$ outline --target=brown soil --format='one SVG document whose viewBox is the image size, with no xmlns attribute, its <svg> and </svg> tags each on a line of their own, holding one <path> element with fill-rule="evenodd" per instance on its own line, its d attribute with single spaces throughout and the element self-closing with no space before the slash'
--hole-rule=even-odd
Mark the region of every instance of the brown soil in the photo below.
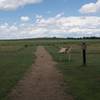
<svg viewBox="0 0 100 100">
<path fill-rule="evenodd" d="M 27 73 L 22 80 L 19 81 L 17 85 L 12 91 L 9 95 L 10 100 L 73 100 L 72 96 L 68 95 L 64 93 L 64 89 L 63 86 L 61 86 L 63 83 L 63 77 L 61 73 L 60 74 L 58 70 L 57 70 L 55 66 L 55 62 L 53 61 L 51 56 L 50 55 L 43 47 L 39 46 L 37 49 L 36 53 L 36 57 L 37 57 L 35 62 L 36 63 L 32 65 L 32 67 L 31 72 Z"/>
</svg>

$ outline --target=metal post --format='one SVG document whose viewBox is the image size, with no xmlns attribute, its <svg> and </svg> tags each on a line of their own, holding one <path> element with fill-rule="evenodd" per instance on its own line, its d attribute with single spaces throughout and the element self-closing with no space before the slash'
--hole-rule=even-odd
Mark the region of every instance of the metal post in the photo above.
<svg viewBox="0 0 100 100">
<path fill-rule="evenodd" d="M 83 42 L 82 45 L 82 49 L 83 61 L 83 65 L 86 66 L 87 65 L 86 52 L 87 47 L 85 42 Z"/>
</svg>

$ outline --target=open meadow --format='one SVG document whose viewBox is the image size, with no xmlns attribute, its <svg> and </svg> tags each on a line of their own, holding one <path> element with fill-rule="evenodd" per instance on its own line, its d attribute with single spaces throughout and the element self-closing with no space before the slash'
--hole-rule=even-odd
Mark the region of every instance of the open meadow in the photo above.
<svg viewBox="0 0 100 100">
<path fill-rule="evenodd" d="M 51 46 L 48 46 L 46 47 L 47 49 L 53 57 L 56 62 L 58 62 L 57 67 L 62 72 L 64 76 L 65 86 L 66 87 L 65 91 L 68 93 L 73 95 L 75 100 L 100 100 L 100 41 L 90 40 L 91 41 L 85 40 L 87 45 L 87 65 L 85 66 L 83 65 L 82 50 L 81 43 L 83 41 L 70 41 L 62 43 L 55 44 Z M 69 62 L 68 57 L 68 55 L 64 54 L 60 54 L 59 52 L 60 48 L 65 47 L 69 47 L 67 46 L 72 46 L 71 56 L 71 60 Z"/>
<path fill-rule="evenodd" d="M 72 40 L 48 39 L 42 40 L 44 39 L 37 40 L 39 39 L 35 40 L 27 40 L 7 41 L 0 41 L 0 100 L 7 100 L 7 95 L 11 89 L 15 86 L 19 79 L 20 80 L 21 79 L 25 72 L 29 70 L 32 64 L 33 62 L 34 64 L 35 57 L 34 53 L 36 49 L 37 46 L 41 45 L 45 47 L 49 52 L 57 63 L 56 67 L 62 74 L 63 72 L 64 79 L 65 85 L 64 83 L 65 91 L 66 93 L 71 94 L 74 98 L 76 100 L 100 100 L 100 40 Z M 82 52 L 81 45 L 82 41 L 86 41 L 87 47 L 87 66 L 83 66 L 82 63 Z M 65 47 L 69 47 L 67 46 L 72 46 L 71 56 L 71 60 L 69 62 L 67 55 L 59 53 L 60 48 Z"/>
<path fill-rule="evenodd" d="M 14 85 L 15 86 L 18 80 L 21 79 L 24 74 L 29 68 L 33 62 L 35 57 L 33 53 L 34 53 L 35 49 L 35 47 L 33 46 L 26 46 L 24 43 L 17 41 L 18 42 L 14 41 L 1 41 L 0 44 L 0 100 L 6 100 L 7 94 L 11 89 Z"/>
</svg>

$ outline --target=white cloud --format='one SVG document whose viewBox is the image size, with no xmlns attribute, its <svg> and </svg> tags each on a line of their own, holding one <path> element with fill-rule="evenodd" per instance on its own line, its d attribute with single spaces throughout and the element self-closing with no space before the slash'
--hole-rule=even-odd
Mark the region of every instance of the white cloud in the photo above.
<svg viewBox="0 0 100 100">
<path fill-rule="evenodd" d="M 21 21 L 26 22 L 30 20 L 31 19 L 27 16 L 22 16 L 20 17 Z"/>
<path fill-rule="evenodd" d="M 42 0 L 0 0 L 0 10 L 14 10 L 20 7 L 30 4 L 34 4 L 42 2 Z"/>
<path fill-rule="evenodd" d="M 60 17 L 64 16 L 64 12 L 62 12 L 58 14 L 57 13 L 56 18 L 60 18 Z"/>
<path fill-rule="evenodd" d="M 79 12 L 83 13 L 87 13 L 85 14 L 90 13 L 94 13 L 100 11 L 100 0 L 96 0 L 98 1 L 95 3 L 89 3 L 82 6 L 79 10 Z"/>
<path fill-rule="evenodd" d="M 42 16 L 37 15 L 36 17 L 36 21 L 35 22 L 31 24 L 27 23 L 21 23 L 18 25 L 16 24 L 10 25 L 7 23 L 1 24 L 0 27 L 0 39 L 8 39 L 12 38 L 12 39 L 25 38 L 29 38 L 46 37 L 75 37 L 92 36 L 100 36 L 100 17 L 93 16 L 89 16 L 83 17 L 84 16 L 79 17 L 69 16 L 70 17 L 61 16 L 57 17 L 57 15 L 53 17 L 47 18 L 45 18 Z"/>
</svg>

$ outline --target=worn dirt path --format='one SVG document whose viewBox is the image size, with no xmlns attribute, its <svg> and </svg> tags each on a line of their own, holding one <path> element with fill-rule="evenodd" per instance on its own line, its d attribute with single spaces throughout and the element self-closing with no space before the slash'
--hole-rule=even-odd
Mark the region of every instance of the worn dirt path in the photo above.
<svg viewBox="0 0 100 100">
<path fill-rule="evenodd" d="M 63 86 L 60 85 L 63 84 L 63 77 L 61 73 L 60 74 L 58 70 L 57 70 L 55 66 L 55 62 L 53 61 L 51 56 L 50 55 L 43 47 L 39 46 L 37 49 L 36 53 L 36 57 L 37 57 L 35 62 L 36 63 L 32 65 L 32 67 L 31 72 L 27 73 L 22 80 L 19 81 L 17 85 L 12 91 L 9 95 L 10 100 L 73 100 L 71 96 L 69 95 L 65 95 Z"/>
</svg>

